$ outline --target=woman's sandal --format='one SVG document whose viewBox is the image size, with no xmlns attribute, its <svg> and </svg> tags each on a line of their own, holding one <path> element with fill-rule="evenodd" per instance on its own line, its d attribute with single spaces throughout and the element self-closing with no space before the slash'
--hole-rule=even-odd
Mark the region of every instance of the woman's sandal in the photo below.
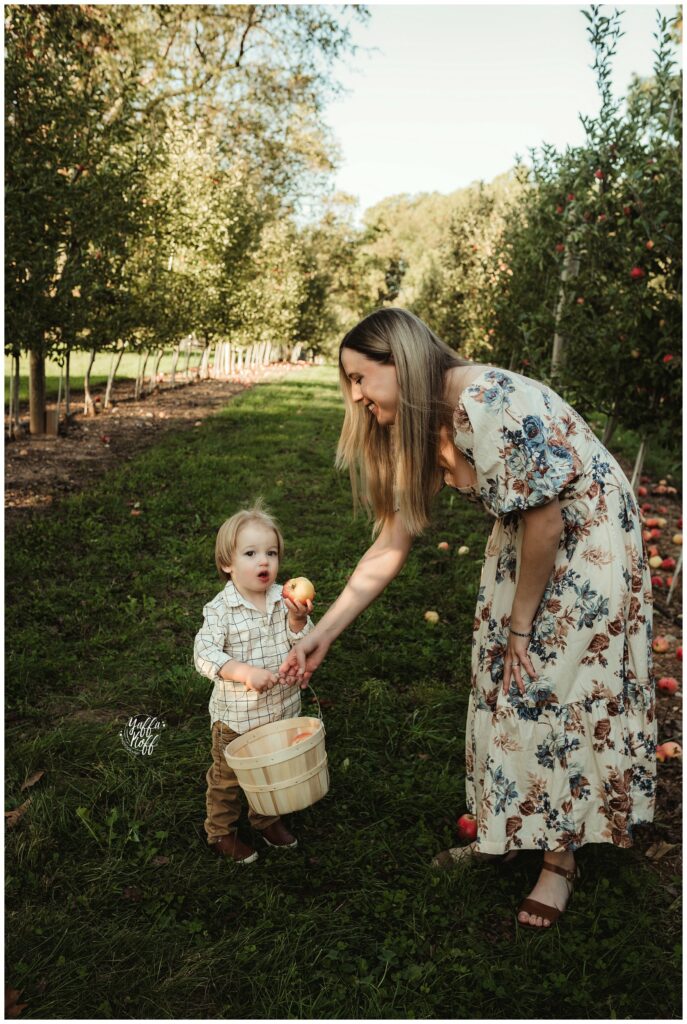
<svg viewBox="0 0 687 1024">
<path fill-rule="evenodd" d="M 567 908 L 574 889 L 574 885 L 579 876 L 579 870 L 577 866 L 572 870 L 565 869 L 545 861 L 542 868 L 556 873 L 566 878 L 570 885 L 570 889 L 566 906 L 563 910 L 549 906 L 528 897 L 521 904 L 517 912 L 517 923 L 522 927 L 528 927 L 538 930 L 546 929 L 555 923 Z M 519 916 L 522 912 L 535 915 L 548 920 L 551 924 L 539 926 L 528 921 L 520 921 Z"/>
<path fill-rule="evenodd" d="M 509 862 L 517 856 L 518 850 L 513 850 L 501 855 L 482 854 L 474 849 L 473 843 L 466 846 L 452 848 L 442 851 L 434 857 L 431 863 L 432 868 L 449 869 L 461 864 L 473 862 Z"/>
</svg>

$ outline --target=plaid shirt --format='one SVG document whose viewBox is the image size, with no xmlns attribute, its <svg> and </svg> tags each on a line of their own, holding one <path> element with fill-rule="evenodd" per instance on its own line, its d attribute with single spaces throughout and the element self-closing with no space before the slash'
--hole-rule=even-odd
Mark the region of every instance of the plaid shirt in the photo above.
<svg viewBox="0 0 687 1024">
<path fill-rule="evenodd" d="M 266 612 L 261 612 L 239 593 L 231 580 L 203 609 L 204 621 L 194 640 L 194 665 L 199 672 L 215 682 L 209 704 L 210 722 L 221 721 L 240 734 L 263 724 L 299 715 L 301 706 L 300 687 L 296 685 L 278 684 L 268 690 L 259 693 L 233 681 L 220 679 L 219 671 L 226 662 L 233 660 L 261 667 L 276 673 L 294 643 L 304 637 L 314 626 L 309 617 L 301 632 L 295 634 L 288 625 L 288 610 L 281 595 L 281 587 L 274 583 L 266 593 Z"/>
</svg>

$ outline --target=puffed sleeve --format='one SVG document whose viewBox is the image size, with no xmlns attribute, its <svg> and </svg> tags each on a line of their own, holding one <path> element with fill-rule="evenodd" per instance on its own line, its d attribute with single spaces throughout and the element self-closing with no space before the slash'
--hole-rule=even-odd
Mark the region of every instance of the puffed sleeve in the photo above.
<svg viewBox="0 0 687 1024">
<path fill-rule="evenodd" d="M 548 390 L 544 391 L 524 378 L 501 370 L 491 370 L 463 392 L 463 405 L 470 419 L 474 434 L 473 459 L 481 498 L 497 517 L 543 505 L 555 498 L 583 469 L 576 447 L 582 423 L 556 394 Z"/>
</svg>

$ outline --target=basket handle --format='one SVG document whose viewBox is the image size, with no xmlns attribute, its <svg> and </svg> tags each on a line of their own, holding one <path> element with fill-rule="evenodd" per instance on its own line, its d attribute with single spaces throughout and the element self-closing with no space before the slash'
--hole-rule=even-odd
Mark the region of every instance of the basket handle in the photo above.
<svg viewBox="0 0 687 1024">
<path fill-rule="evenodd" d="M 315 691 L 309 682 L 304 689 L 310 690 L 311 693 L 317 706 L 317 716 L 322 723 L 323 721 L 321 709 L 319 700 Z"/>
</svg>

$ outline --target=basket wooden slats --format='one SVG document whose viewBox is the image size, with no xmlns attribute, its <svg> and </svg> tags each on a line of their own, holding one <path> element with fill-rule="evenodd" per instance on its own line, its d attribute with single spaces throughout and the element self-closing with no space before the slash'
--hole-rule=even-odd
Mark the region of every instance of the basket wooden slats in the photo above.
<svg viewBox="0 0 687 1024">
<path fill-rule="evenodd" d="M 260 814 L 270 815 L 290 813 L 310 806 L 327 794 L 329 787 L 329 774 L 324 740 L 325 734 L 323 723 L 319 718 L 302 716 L 270 723 L 243 734 L 225 747 L 225 760 L 234 771 L 251 807 Z M 313 735 L 290 746 L 296 734 L 311 730 Z"/>
</svg>

